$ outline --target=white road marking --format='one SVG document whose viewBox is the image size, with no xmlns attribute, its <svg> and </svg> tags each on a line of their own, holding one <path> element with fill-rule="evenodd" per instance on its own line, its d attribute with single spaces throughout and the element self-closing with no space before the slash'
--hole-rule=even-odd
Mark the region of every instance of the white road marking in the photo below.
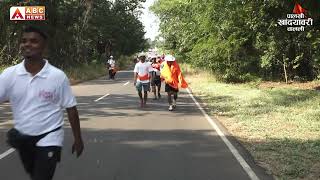
<svg viewBox="0 0 320 180">
<path fill-rule="evenodd" d="M 237 160 L 246 172 L 250 178 L 252 180 L 260 180 L 251 168 L 240 154 L 237 150 L 226 137 L 224 133 L 222 132 L 218 126 L 204 110 L 195 98 L 189 89 L 187 89 L 188 92 L 190 96 L 193 100 L 197 106 L 198 108 L 202 113 L 210 124 L 218 134 Z"/>
<path fill-rule="evenodd" d="M 14 121 L 10 120 L 6 122 L 1 122 L 0 125 L 9 125 L 14 123 L 12 122 Z"/>
<path fill-rule="evenodd" d="M 2 154 L 0 154 L 0 160 L 7 156 L 16 150 L 12 148 L 11 148 Z"/>
<path fill-rule="evenodd" d="M 106 97 L 110 95 L 111 94 L 107 94 L 95 100 L 94 102 L 97 102 Z"/>
<path fill-rule="evenodd" d="M 131 82 L 128 82 L 130 81 L 126 82 L 123 86 L 125 86 L 129 84 Z"/>
</svg>

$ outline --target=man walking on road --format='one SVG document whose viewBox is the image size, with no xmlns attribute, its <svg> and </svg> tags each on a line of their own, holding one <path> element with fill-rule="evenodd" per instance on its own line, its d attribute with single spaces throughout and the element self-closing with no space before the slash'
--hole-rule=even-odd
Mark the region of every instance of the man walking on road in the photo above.
<svg viewBox="0 0 320 180">
<path fill-rule="evenodd" d="M 44 51 L 47 45 L 47 35 L 39 29 L 35 27 L 26 27 L 23 32 L 20 47 L 24 59 L 20 64 L 7 68 L 0 76 L 0 103 L 9 101 L 12 107 L 14 122 L 14 128 L 8 132 L 8 143 L 17 149 L 21 160 L 26 171 L 30 176 L 32 180 L 52 180 L 57 163 L 60 161 L 61 151 L 64 137 L 63 122 L 63 109 L 66 109 L 74 137 L 74 143 L 72 147 L 72 152 L 76 151 L 78 157 L 82 154 L 84 147 L 81 135 L 80 125 L 78 113 L 76 106 L 76 100 L 71 91 L 69 81 L 64 72 L 51 65 L 43 56 Z"/>
<path fill-rule="evenodd" d="M 148 96 L 148 91 L 150 91 L 150 84 L 151 74 L 153 70 L 152 66 L 148 63 L 146 61 L 146 56 L 145 54 L 141 54 L 139 55 L 139 59 L 140 61 L 135 65 L 134 72 L 134 85 L 136 88 L 138 92 L 138 94 L 140 98 L 140 106 L 142 107 L 146 106 L 146 104 Z M 144 96 L 142 96 L 142 89 L 144 92 Z"/>
<path fill-rule="evenodd" d="M 161 65 L 161 77 L 164 78 L 165 82 L 165 91 L 168 95 L 169 111 L 171 111 L 176 108 L 176 102 L 178 97 L 179 87 L 183 88 L 187 88 L 188 86 L 187 82 L 185 81 L 178 64 L 175 59 L 176 58 L 171 55 L 166 55 L 164 60 L 165 60 Z M 173 96 L 173 101 L 172 98 L 172 94 Z"/>
<path fill-rule="evenodd" d="M 151 87 L 152 85 L 152 91 L 154 94 L 154 100 L 160 99 L 161 98 L 160 89 L 161 91 L 161 86 L 160 69 L 161 64 L 160 61 L 160 57 L 156 57 L 152 58 L 152 63 L 151 65 L 153 69 L 152 76 Z"/>
</svg>

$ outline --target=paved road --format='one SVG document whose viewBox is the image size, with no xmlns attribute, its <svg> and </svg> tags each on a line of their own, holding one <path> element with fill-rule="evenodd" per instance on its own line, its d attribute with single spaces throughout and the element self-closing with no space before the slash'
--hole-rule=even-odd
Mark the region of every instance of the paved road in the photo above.
<svg viewBox="0 0 320 180">
<path fill-rule="evenodd" d="M 160 100 L 150 100 L 147 107 L 143 109 L 139 108 L 139 101 L 132 83 L 132 72 L 119 72 L 116 81 L 99 79 L 73 86 L 73 90 L 77 98 L 85 144 L 85 153 L 78 159 L 71 155 L 72 136 L 68 122 L 66 120 L 66 137 L 62 160 L 56 171 L 55 180 L 216 180 L 224 180 L 228 179 L 243 180 L 251 179 L 247 173 L 210 124 L 189 95 L 187 91 L 181 90 L 177 110 L 173 112 L 167 111 L 166 95 Z M 0 180 L 21 180 L 28 179 L 20 163 L 16 151 L 0 159 Z M 0 106 L 0 155 L 10 149 L 5 143 L 5 132 L 12 126 L 10 108 L 6 103 Z M 263 170 L 255 166 L 245 152 L 239 150 L 242 155 L 259 179 L 271 179 Z"/>
</svg>

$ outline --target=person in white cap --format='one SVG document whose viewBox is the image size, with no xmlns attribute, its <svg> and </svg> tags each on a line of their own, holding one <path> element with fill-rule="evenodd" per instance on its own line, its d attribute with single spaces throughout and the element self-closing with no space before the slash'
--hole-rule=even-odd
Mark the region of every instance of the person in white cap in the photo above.
<svg viewBox="0 0 320 180">
<path fill-rule="evenodd" d="M 176 108 L 176 102 L 178 97 L 179 87 L 185 88 L 189 87 L 187 83 L 184 79 L 181 72 L 180 68 L 176 61 L 175 57 L 171 55 L 166 55 L 164 60 L 166 61 L 162 63 L 161 72 L 161 76 L 165 81 L 165 91 L 168 95 L 169 111 L 171 111 Z M 172 94 L 173 96 L 173 101 L 172 98 Z"/>
<path fill-rule="evenodd" d="M 146 61 L 146 55 L 142 53 L 140 54 L 139 55 L 139 59 L 140 61 L 135 65 L 134 72 L 134 85 L 136 88 L 138 92 L 138 94 L 140 98 L 140 106 L 145 108 L 147 100 L 148 96 L 148 91 L 150 91 L 150 86 L 151 74 L 153 70 L 152 66 L 148 63 Z M 144 92 L 144 96 L 142 96 L 142 89 Z"/>
</svg>

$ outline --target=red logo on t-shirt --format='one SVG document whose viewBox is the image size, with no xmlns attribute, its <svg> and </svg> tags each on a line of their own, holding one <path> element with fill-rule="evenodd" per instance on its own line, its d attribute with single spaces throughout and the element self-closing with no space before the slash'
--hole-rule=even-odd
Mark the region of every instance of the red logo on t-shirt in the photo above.
<svg viewBox="0 0 320 180">
<path fill-rule="evenodd" d="M 43 90 L 41 90 L 38 95 L 40 99 L 44 100 L 45 101 L 52 101 L 54 97 L 54 93 L 49 91 Z"/>
</svg>

